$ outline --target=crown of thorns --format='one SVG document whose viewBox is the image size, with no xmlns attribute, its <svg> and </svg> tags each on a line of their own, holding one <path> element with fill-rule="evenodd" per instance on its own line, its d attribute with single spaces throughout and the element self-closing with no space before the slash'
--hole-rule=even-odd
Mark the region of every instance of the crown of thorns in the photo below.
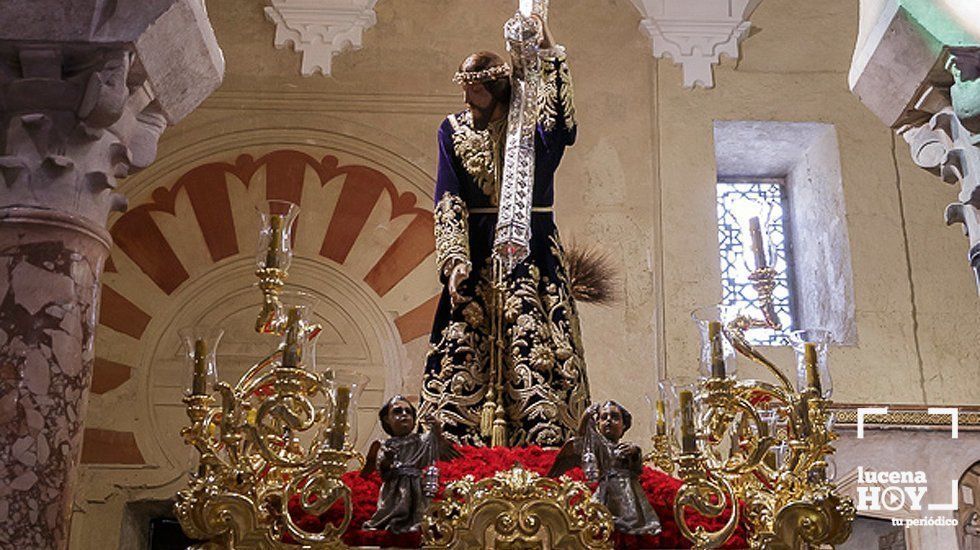
<svg viewBox="0 0 980 550">
<path fill-rule="evenodd" d="M 452 80 L 455 84 L 460 85 L 479 83 L 486 82 L 511 76 L 511 66 L 505 62 L 504 64 L 495 66 L 479 71 L 457 71 L 454 75 Z"/>
</svg>

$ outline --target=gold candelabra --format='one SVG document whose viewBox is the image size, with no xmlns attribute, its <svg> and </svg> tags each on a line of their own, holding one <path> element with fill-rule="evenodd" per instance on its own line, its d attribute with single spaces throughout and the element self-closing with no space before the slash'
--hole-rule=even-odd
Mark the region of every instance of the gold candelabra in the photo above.
<svg viewBox="0 0 980 550">
<path fill-rule="evenodd" d="M 264 300 L 255 330 L 282 336 L 277 350 L 250 367 L 234 386 L 216 380 L 216 346 L 222 331 L 190 330 L 182 332 L 193 374 L 190 393 L 184 398 L 190 423 L 181 434 L 198 455 L 198 463 L 187 488 L 178 493 L 174 511 L 185 532 L 192 538 L 207 540 L 197 548 L 298 547 L 285 542 L 290 539 L 303 548 L 347 548 L 340 540 L 352 515 L 350 491 L 340 480 L 352 459 L 362 459 L 354 449 L 357 399 L 367 380 L 364 376 L 327 369 L 319 373 L 315 364 L 315 343 L 321 327 L 312 320 L 312 310 L 307 295 L 284 295 L 281 291 L 291 257 L 290 230 L 297 208 L 289 203 L 278 203 L 263 211 L 257 271 Z M 304 530 L 289 511 L 290 503 L 305 515 L 322 515 L 340 501 L 343 517 L 315 532 Z M 220 399 L 207 390 L 210 384 Z"/>
<path fill-rule="evenodd" d="M 755 328 L 781 328 L 771 300 L 776 272 L 766 261 L 758 219 L 749 223 L 755 268 L 749 278 L 758 293 L 762 319 L 728 312 L 722 307 L 705 308 L 694 313 L 702 333 L 701 379 L 688 385 L 668 380 L 660 383 L 664 399 L 657 402 L 657 424 L 653 450 L 646 459 L 668 473 L 676 467 L 683 484 L 676 495 L 673 514 L 682 533 L 697 548 L 718 548 L 733 535 L 744 509 L 751 547 L 777 550 L 841 544 L 849 537 L 856 512 L 850 498 L 840 495 L 832 479 L 832 463 L 827 459 L 834 451 L 833 415 L 830 409 L 830 376 L 825 364 L 829 333 L 817 330 L 793 332 L 794 348 L 797 352 L 797 387 L 769 360 L 751 346 L 744 333 Z M 766 369 L 777 379 L 775 383 L 756 380 L 740 380 L 735 377 L 736 351 Z M 707 517 L 720 517 L 727 509 L 729 517 L 718 530 L 710 531 L 701 526 L 692 529 L 688 522 L 688 509 Z M 670 436 L 666 426 L 669 417 L 672 427 Z"/>
</svg>

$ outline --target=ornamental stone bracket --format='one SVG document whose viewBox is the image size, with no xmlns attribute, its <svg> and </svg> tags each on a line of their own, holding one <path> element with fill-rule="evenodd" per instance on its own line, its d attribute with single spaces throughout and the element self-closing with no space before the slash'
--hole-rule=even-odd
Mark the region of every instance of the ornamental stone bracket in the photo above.
<svg viewBox="0 0 980 550">
<path fill-rule="evenodd" d="M 720 62 L 722 55 L 735 59 L 739 59 L 739 44 L 747 36 L 751 25 L 748 19 L 762 0 L 631 0 L 643 17 L 640 23 L 640 30 L 651 40 L 653 56 L 659 58 L 668 57 L 676 64 L 683 67 L 684 88 L 702 87 L 711 89 L 714 85 L 712 67 Z"/>
<path fill-rule="evenodd" d="M 927 0 L 863 0 L 860 30 L 849 76 L 850 89 L 876 115 L 909 143 L 913 160 L 917 165 L 938 175 L 947 183 L 960 186 L 959 199 L 945 209 L 946 224 L 962 223 L 970 244 L 967 256 L 980 291 L 980 147 L 980 27 L 977 23 L 980 12 L 980 5 L 947 3 L 940 4 Z"/>
<path fill-rule="evenodd" d="M 325 76 L 331 76 L 333 57 L 347 49 L 356 50 L 362 47 L 363 31 L 376 23 L 375 5 L 378 0 L 269 0 L 270 5 L 265 8 L 266 18 L 276 25 L 274 44 L 279 49 L 291 46 L 302 55 L 301 75 L 310 76 L 318 72 Z"/>
<path fill-rule="evenodd" d="M 100 276 L 112 242 L 105 225 L 110 212 L 126 209 L 126 198 L 116 191 L 118 179 L 149 165 L 155 158 L 158 139 L 166 126 L 181 120 L 217 88 L 223 78 L 224 62 L 201 0 L 143 0 L 136 2 L 73 0 L 68 10 L 62 0 L 0 1 L 0 28 L 0 460 L 0 548 L 65 548 L 67 541 L 89 389 L 93 373 L 95 324 L 99 316 Z"/>
</svg>

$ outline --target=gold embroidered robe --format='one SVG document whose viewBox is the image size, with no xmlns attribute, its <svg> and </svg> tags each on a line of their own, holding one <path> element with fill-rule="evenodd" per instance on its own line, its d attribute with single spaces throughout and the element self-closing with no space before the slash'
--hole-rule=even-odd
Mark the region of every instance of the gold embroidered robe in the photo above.
<svg viewBox="0 0 980 550">
<path fill-rule="evenodd" d="M 448 116 L 439 129 L 439 164 L 436 191 L 435 227 L 439 273 L 444 285 L 453 266 L 466 261 L 473 267 L 469 278 L 459 287 L 465 300 L 454 305 L 444 287 L 434 322 L 421 393 L 420 413 L 439 412 L 446 436 L 460 444 L 483 445 L 489 441 L 480 434 L 481 411 L 490 385 L 491 321 L 496 314 L 502 316 L 503 394 L 509 445 L 559 446 L 573 433 L 590 399 L 576 307 L 569 290 L 562 247 L 550 210 L 554 195 L 554 175 L 565 150 L 575 140 L 576 126 L 570 79 L 563 52 L 543 61 L 544 88 L 535 139 L 535 172 L 530 256 L 507 276 L 504 308 L 493 308 L 491 258 L 503 157 L 504 124 L 499 123 L 481 131 L 475 129 L 468 111 Z"/>
</svg>

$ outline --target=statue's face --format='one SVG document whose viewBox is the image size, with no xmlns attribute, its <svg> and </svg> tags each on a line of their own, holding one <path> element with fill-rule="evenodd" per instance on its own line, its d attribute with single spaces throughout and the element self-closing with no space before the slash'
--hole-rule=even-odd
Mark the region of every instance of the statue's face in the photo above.
<svg viewBox="0 0 980 550">
<path fill-rule="evenodd" d="M 415 428 L 415 417 L 412 407 L 407 401 L 400 400 L 393 403 L 389 409 L 387 415 L 387 422 L 392 432 L 396 436 L 401 436 L 408 435 Z"/>
<path fill-rule="evenodd" d="M 495 108 L 497 101 L 483 83 L 463 84 L 463 91 L 464 101 L 473 118 L 474 126 L 478 129 L 485 128 L 489 122 Z"/>
<path fill-rule="evenodd" d="M 463 97 L 467 108 L 485 110 L 492 106 L 494 99 L 492 95 L 483 83 L 463 84 Z"/>
<path fill-rule="evenodd" d="M 603 436 L 612 441 L 618 441 L 622 436 L 624 432 L 624 424 L 622 412 L 620 408 L 611 404 L 603 406 L 599 411 L 598 418 L 598 429 Z"/>
</svg>

